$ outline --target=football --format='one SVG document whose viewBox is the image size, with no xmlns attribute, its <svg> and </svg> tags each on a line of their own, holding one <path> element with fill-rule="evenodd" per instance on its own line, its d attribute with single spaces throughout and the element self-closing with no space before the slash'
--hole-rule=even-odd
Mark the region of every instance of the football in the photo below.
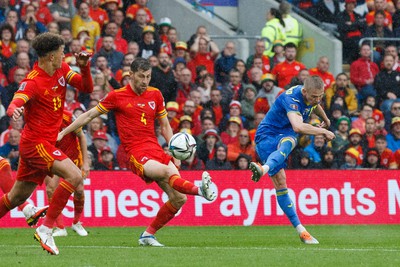
<svg viewBox="0 0 400 267">
<path fill-rule="evenodd" d="M 187 133 L 181 132 L 173 135 L 170 140 L 169 145 L 169 150 L 174 158 L 181 160 L 185 160 L 191 157 L 196 151 L 196 147 L 197 145 L 195 140 L 192 135 L 191 135 Z"/>
</svg>

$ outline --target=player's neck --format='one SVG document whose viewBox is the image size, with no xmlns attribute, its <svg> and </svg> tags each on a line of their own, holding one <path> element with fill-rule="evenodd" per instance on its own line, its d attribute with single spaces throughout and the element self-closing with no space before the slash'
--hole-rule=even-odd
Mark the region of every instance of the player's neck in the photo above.
<svg viewBox="0 0 400 267">
<path fill-rule="evenodd" d="M 53 67 L 52 62 L 48 61 L 48 59 L 43 58 L 38 60 L 38 66 L 43 70 L 50 76 L 53 76 L 54 72 L 55 74 L 56 69 Z"/>
</svg>

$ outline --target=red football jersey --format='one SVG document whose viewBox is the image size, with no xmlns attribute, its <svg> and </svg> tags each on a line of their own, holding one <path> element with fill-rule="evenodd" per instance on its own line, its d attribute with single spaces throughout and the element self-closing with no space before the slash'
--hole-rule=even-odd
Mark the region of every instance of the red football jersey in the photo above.
<svg viewBox="0 0 400 267">
<path fill-rule="evenodd" d="M 297 61 L 296 61 L 289 63 L 289 62 L 285 60 L 285 61 L 280 63 L 273 68 L 272 72 L 276 77 L 278 84 L 279 88 L 283 88 L 287 85 L 290 84 L 292 78 L 298 75 L 298 74 L 302 69 L 306 69 L 305 65 Z"/>
<path fill-rule="evenodd" d="M 25 112 L 24 113 L 25 125 L 21 137 L 21 143 L 25 142 L 28 143 L 31 141 L 36 142 L 39 140 L 46 140 L 53 144 L 55 144 L 62 120 L 66 89 L 67 83 L 82 91 L 82 77 L 71 69 L 67 63 L 62 63 L 61 68 L 56 70 L 52 77 L 50 76 L 35 63 L 34 68 L 21 83 L 18 90 L 15 94 L 13 100 L 20 99 L 24 101 Z M 85 87 L 90 87 L 88 83 Z M 86 88 L 85 91 L 90 90 Z"/>
<path fill-rule="evenodd" d="M 160 147 L 156 137 L 154 124 L 156 119 L 167 116 L 163 97 L 160 91 L 156 88 L 152 87 L 148 87 L 146 91 L 139 95 L 135 93 L 129 83 L 128 85 L 120 89 L 112 91 L 95 107 L 102 113 L 106 113 L 112 110 L 114 111 L 116 119 L 118 132 L 121 142 L 127 153 L 132 150 L 146 150 L 155 145 Z"/>
</svg>

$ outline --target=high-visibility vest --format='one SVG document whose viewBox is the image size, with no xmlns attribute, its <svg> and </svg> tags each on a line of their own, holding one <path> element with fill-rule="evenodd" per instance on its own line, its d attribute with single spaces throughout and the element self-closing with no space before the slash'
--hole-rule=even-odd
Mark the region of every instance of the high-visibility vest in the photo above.
<svg viewBox="0 0 400 267">
<path fill-rule="evenodd" d="M 292 16 L 288 15 L 287 16 L 285 19 L 284 17 L 286 38 L 284 43 L 286 44 L 290 42 L 294 43 L 297 47 L 298 47 L 303 37 L 303 33 L 301 24 L 294 18 Z"/>
<path fill-rule="evenodd" d="M 277 18 L 275 18 L 271 20 L 266 22 L 265 26 L 262 30 L 261 35 L 262 39 L 265 41 L 265 45 L 266 49 L 265 50 L 264 55 L 271 56 L 275 55 L 274 54 L 273 50 L 272 52 L 273 42 L 276 40 L 280 40 L 285 41 L 286 37 L 284 28 L 282 26 Z"/>
</svg>

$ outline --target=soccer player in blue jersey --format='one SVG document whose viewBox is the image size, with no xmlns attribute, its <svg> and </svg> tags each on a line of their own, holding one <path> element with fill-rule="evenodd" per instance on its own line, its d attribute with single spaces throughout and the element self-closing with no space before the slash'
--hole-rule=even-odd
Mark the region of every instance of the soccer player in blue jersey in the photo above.
<svg viewBox="0 0 400 267">
<path fill-rule="evenodd" d="M 256 145 L 256 149 L 262 164 L 251 162 L 249 167 L 252 172 L 252 180 L 258 182 L 262 176 L 268 173 L 274 184 L 279 205 L 297 231 L 300 236 L 301 241 L 307 244 L 318 244 L 319 242 L 309 234 L 303 225 L 301 224 L 292 201 L 289 196 L 287 187 L 285 170 L 287 158 L 291 152 L 296 146 L 299 134 L 307 134 L 312 135 L 323 134 L 328 141 L 335 137 L 334 133 L 324 128 L 330 127 L 330 121 L 320 105 L 322 99 L 324 94 L 324 84 L 322 80 L 319 76 L 309 76 L 304 82 L 304 86 L 296 86 L 289 89 L 278 97 L 274 104 L 258 127 L 255 138 Z M 312 113 L 320 117 L 323 121 L 318 128 L 303 121 L 307 121 Z"/>
</svg>

